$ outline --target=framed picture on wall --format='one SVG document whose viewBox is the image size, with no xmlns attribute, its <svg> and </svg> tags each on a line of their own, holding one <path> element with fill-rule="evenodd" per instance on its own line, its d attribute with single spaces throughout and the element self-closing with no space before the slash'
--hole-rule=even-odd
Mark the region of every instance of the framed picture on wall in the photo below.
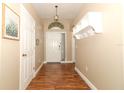
<svg viewBox="0 0 124 93">
<path fill-rule="evenodd" d="M 2 4 L 2 23 L 3 37 L 4 38 L 6 39 L 19 40 L 19 39 L 20 35 L 19 37 L 20 33 L 20 19 L 19 15 L 15 12 L 9 7 L 5 4 Z"/>
</svg>

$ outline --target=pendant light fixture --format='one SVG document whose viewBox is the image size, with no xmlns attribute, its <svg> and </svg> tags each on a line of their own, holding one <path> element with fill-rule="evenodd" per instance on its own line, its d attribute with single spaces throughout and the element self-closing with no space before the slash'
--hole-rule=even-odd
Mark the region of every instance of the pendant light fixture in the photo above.
<svg viewBox="0 0 124 93">
<path fill-rule="evenodd" d="M 58 23 L 59 19 L 59 16 L 57 14 L 58 11 L 57 10 L 58 6 L 55 6 L 56 10 L 56 15 L 54 17 L 54 22 L 50 23 L 50 26 L 49 24 L 48 29 L 64 29 L 63 23 L 62 25 L 59 21 Z"/>
</svg>

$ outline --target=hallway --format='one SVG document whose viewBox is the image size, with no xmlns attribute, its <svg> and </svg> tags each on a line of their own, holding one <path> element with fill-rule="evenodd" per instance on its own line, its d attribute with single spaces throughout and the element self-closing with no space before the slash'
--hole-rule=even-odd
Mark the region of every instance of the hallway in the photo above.
<svg viewBox="0 0 124 93">
<path fill-rule="evenodd" d="M 5 2 L 0 4 L 0 67 L 0 89 L 3 90 L 66 90 L 113 90 L 120 90 L 124 89 L 124 6 L 120 3 L 110 4 L 102 3 L 39 3 L 36 2 L 32 3 L 9 3 Z"/>
<path fill-rule="evenodd" d="M 37 75 L 31 82 L 28 87 L 27 90 L 55 90 L 53 89 L 58 90 L 88 90 L 90 89 L 80 77 L 75 71 L 74 69 L 75 65 L 76 64 L 70 63 L 64 64 L 54 63 L 47 63 L 46 65 L 45 63 Z"/>
</svg>

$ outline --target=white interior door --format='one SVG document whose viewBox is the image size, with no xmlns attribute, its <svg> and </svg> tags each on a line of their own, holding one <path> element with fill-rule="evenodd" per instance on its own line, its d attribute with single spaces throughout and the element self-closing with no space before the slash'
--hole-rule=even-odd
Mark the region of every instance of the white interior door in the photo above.
<svg viewBox="0 0 124 93">
<path fill-rule="evenodd" d="M 34 66 L 35 62 L 35 22 L 33 18 L 31 16 L 23 6 L 21 6 L 21 18 L 20 16 L 21 20 L 20 27 L 21 27 L 20 36 L 20 46 L 21 44 L 20 49 L 21 51 L 19 52 L 21 53 L 20 56 L 21 60 L 20 58 L 20 89 L 25 89 L 32 79 L 33 77 L 33 75 L 35 71 L 34 67 L 35 65 Z"/>
<path fill-rule="evenodd" d="M 47 32 L 46 35 L 46 61 L 49 62 L 60 62 L 61 60 L 61 33 L 53 32 Z"/>
</svg>

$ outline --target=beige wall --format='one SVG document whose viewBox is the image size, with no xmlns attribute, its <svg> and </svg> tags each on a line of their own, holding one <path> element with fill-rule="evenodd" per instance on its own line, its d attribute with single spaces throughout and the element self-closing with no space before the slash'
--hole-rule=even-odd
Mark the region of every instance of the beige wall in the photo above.
<svg viewBox="0 0 124 93">
<path fill-rule="evenodd" d="M 1 61 L 0 63 L 1 67 L 0 71 L 1 69 L 0 77 L 1 75 L 0 79 L 1 77 L 0 81 L 1 79 L 0 84 L 0 89 L 18 89 L 19 85 L 19 55 L 20 57 L 19 50 L 19 41 L 12 40 L 6 39 L 2 39 L 2 35 L 0 38 L 0 42 L 3 44 L 0 46 L 1 50 Z M 20 4 L 8 4 L 9 7 L 13 9 L 16 13 L 20 14 Z M 0 33 L 1 34 L 2 34 L 1 30 Z"/>
<path fill-rule="evenodd" d="M 2 60 L 2 53 L 1 51 L 0 53 L 0 83 L 2 81 L 2 77 L 1 72 L 2 74 L 2 68 L 1 64 Z M 1 50 L 2 49 L 2 45 L 1 47 L 2 43 L 1 41 L 2 37 L 2 30 L 1 26 L 2 26 L 0 21 L 0 52 Z M 2 4 L 0 4 L 0 20 L 2 20 Z M 1 83 L 0 86 L 1 88 Z"/>
<path fill-rule="evenodd" d="M 122 33 L 122 37 L 123 43 L 121 45 L 123 48 L 123 54 L 122 59 L 123 57 L 123 63 L 122 61 L 123 65 L 122 64 L 123 68 L 123 81 L 124 79 L 124 4 L 122 4 L 122 17 L 123 15 L 122 20 L 122 31 L 123 29 Z M 124 85 L 124 80 L 123 82 L 123 87 Z"/>
<path fill-rule="evenodd" d="M 43 31 L 43 27 L 40 27 L 42 26 L 37 24 L 36 29 L 37 33 L 36 31 L 36 40 L 37 38 L 39 40 L 39 44 L 35 46 L 37 47 L 34 49 L 36 49 L 35 52 L 36 57 L 35 58 L 36 63 L 35 66 L 36 71 L 41 64 L 42 63 L 44 62 L 44 48 L 43 50 L 44 46 L 44 42 L 43 35 L 44 35 Z"/>
<path fill-rule="evenodd" d="M 76 40 L 77 44 L 76 53 L 76 66 L 92 83 L 99 89 L 120 89 L 124 88 L 122 85 L 123 83 L 123 79 L 122 74 L 123 76 L 123 70 L 122 65 L 123 67 L 122 58 L 122 18 L 121 7 L 118 5 L 109 5 L 91 4 L 87 4 L 82 8 L 82 12 L 77 18 L 74 22 L 75 23 L 88 11 L 99 11 L 103 13 L 103 33 L 101 34 L 94 35 L 94 36 L 79 40 Z M 88 71 L 86 73 L 86 66 L 88 67 Z M 96 19 L 97 21 L 97 18 Z"/>
<path fill-rule="evenodd" d="M 40 41 L 38 46 L 36 46 L 35 50 L 36 49 L 35 54 L 36 58 L 35 56 L 35 67 L 36 65 L 35 69 L 37 70 L 40 65 L 44 62 L 44 53 L 43 55 L 44 50 L 43 49 L 44 45 L 43 40 L 44 42 L 43 37 L 43 27 L 42 20 L 38 15 L 36 12 L 36 11 L 31 4 L 25 4 L 27 3 L 23 4 L 32 16 L 35 20 L 36 23 L 35 28 L 36 26 L 35 32 L 36 30 L 36 39 L 40 39 L 38 40 Z"/>
<path fill-rule="evenodd" d="M 72 61 L 72 44 L 71 46 L 72 42 L 72 36 L 71 25 L 71 21 L 69 20 L 59 20 L 62 24 L 63 22 L 64 28 L 64 30 L 62 31 L 66 32 L 67 36 L 67 61 Z M 48 26 L 52 21 L 53 23 L 53 18 L 52 20 L 48 19 L 44 20 L 44 32 L 48 31 Z M 45 56 L 45 52 L 44 50 L 44 54 Z M 44 47 L 45 49 L 45 46 Z"/>
<path fill-rule="evenodd" d="M 20 42 L 18 41 L 6 39 L 2 39 L 1 33 L 2 35 L 1 28 L 0 30 L 0 52 L 1 50 L 0 55 L 0 89 L 19 89 L 19 72 L 20 64 L 19 66 L 20 60 Z M 35 11 L 31 5 L 32 4 L 24 4 L 24 5 L 32 16 L 33 16 L 36 22 L 36 38 L 39 38 L 40 39 L 40 43 L 38 47 L 36 47 L 36 70 L 43 61 L 43 34 L 41 20 L 37 15 Z M 20 4 L 7 4 L 7 5 L 20 15 Z M 2 46 L 1 44 L 2 42 Z"/>
</svg>

